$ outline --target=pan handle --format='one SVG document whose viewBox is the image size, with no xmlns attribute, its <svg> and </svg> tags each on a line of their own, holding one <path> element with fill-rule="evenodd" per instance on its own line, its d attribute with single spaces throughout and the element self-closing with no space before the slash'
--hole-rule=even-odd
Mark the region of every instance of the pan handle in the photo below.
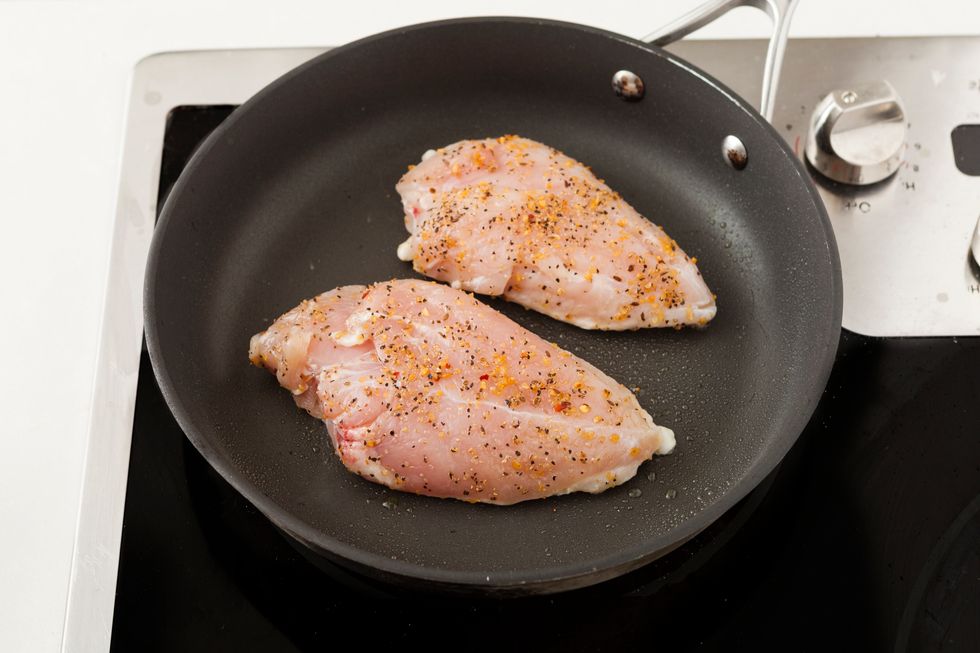
<svg viewBox="0 0 980 653">
<path fill-rule="evenodd" d="M 775 96 L 787 41 L 790 22 L 798 0 L 709 0 L 676 20 L 644 37 L 643 40 L 658 46 L 664 46 L 679 40 L 722 16 L 732 9 L 743 6 L 751 6 L 766 12 L 773 22 L 773 30 L 769 43 L 763 72 L 762 91 L 760 112 L 765 119 L 771 122 L 775 103 Z"/>
</svg>

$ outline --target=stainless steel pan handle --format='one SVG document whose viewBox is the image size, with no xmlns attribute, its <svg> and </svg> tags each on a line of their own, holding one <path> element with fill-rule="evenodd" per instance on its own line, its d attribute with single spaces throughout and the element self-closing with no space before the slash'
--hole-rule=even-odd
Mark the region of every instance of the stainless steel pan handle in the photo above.
<svg viewBox="0 0 980 653">
<path fill-rule="evenodd" d="M 773 22 L 773 31 L 770 39 L 764 66 L 760 112 L 765 119 L 771 122 L 774 108 L 776 92 L 787 40 L 790 21 L 798 0 L 709 0 L 676 20 L 644 37 L 643 40 L 658 46 L 664 46 L 679 40 L 715 20 L 736 7 L 751 6 L 766 12 Z"/>
</svg>

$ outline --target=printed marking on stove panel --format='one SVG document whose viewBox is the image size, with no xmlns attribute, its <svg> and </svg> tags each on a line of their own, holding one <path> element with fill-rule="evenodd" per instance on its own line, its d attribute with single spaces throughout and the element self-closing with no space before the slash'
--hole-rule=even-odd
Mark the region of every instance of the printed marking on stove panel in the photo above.
<svg viewBox="0 0 980 653">
<path fill-rule="evenodd" d="M 865 200 L 845 200 L 842 206 L 845 210 L 856 210 L 865 214 L 871 212 L 871 203 Z"/>
</svg>

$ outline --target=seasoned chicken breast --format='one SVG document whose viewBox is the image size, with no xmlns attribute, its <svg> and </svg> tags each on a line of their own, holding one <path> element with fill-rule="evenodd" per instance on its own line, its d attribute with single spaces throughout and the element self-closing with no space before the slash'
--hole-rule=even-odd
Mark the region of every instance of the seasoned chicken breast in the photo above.
<svg viewBox="0 0 980 653">
<path fill-rule="evenodd" d="M 409 237 L 398 249 L 398 257 L 412 262 L 417 272 L 475 293 L 497 295 L 581 328 L 619 330 L 653 327 L 706 324 L 716 313 L 715 300 L 692 259 L 659 227 L 643 217 L 584 165 L 545 145 L 516 136 L 462 141 L 428 153 L 400 179 L 396 187 L 402 199 Z"/>
<path fill-rule="evenodd" d="M 576 491 L 599 492 L 633 478 L 639 465 L 657 453 L 669 453 L 674 445 L 673 431 L 655 424 L 630 391 L 587 362 L 538 337 L 463 291 L 426 281 L 398 280 L 368 286 L 344 286 L 301 303 L 251 339 L 250 361 L 275 373 L 281 385 L 292 392 L 297 404 L 326 423 L 336 451 L 347 468 L 372 481 L 406 492 L 502 505 Z"/>
</svg>

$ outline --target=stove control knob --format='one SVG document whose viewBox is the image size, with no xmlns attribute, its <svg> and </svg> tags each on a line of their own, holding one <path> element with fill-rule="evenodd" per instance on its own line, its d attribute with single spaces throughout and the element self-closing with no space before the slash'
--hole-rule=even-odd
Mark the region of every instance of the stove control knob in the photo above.
<svg viewBox="0 0 980 653">
<path fill-rule="evenodd" d="M 979 218 L 973 234 L 971 245 L 971 251 L 974 261 L 978 267 L 980 264 L 980 220 Z"/>
<path fill-rule="evenodd" d="M 903 103 L 895 90 L 887 81 L 883 80 L 833 91 L 822 99 L 812 114 L 805 151 L 806 157 L 812 166 L 823 175 L 835 181 L 856 185 L 869 185 L 893 175 L 901 163 L 905 145 L 906 121 Z"/>
</svg>

